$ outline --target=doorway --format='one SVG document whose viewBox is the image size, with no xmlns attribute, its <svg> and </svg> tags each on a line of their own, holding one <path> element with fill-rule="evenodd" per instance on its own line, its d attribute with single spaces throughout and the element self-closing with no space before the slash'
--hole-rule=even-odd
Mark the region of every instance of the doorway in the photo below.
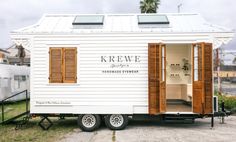
<svg viewBox="0 0 236 142">
<path fill-rule="evenodd" d="M 167 44 L 166 47 L 166 111 L 169 112 L 192 112 L 192 71 L 191 73 L 192 68 L 191 61 L 192 63 L 191 50 L 191 44 Z"/>
<path fill-rule="evenodd" d="M 213 86 L 212 88 L 212 43 L 181 44 L 165 44 L 149 43 L 148 46 L 148 108 L 149 114 L 157 114 L 171 112 L 188 112 L 202 114 L 211 114 L 212 112 Z"/>
</svg>

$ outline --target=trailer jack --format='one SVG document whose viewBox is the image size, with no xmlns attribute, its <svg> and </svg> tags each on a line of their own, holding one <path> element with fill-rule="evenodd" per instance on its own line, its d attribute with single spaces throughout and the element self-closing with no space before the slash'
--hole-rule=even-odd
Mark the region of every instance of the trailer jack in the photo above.
<svg viewBox="0 0 236 142">
<path fill-rule="evenodd" d="M 43 130 L 49 130 L 49 128 L 51 128 L 53 124 L 52 121 L 47 117 L 49 116 L 42 116 L 42 118 L 38 124 Z"/>
<path fill-rule="evenodd" d="M 214 112 L 214 116 L 217 117 L 221 118 L 220 119 L 220 124 L 224 124 L 225 122 L 225 117 L 227 117 L 231 115 L 232 113 L 232 112 L 225 109 L 225 105 L 223 101 L 221 104 L 221 110 L 217 112 Z"/>
<path fill-rule="evenodd" d="M 215 127 L 214 126 L 214 114 L 212 114 L 211 117 L 211 128 Z"/>
</svg>

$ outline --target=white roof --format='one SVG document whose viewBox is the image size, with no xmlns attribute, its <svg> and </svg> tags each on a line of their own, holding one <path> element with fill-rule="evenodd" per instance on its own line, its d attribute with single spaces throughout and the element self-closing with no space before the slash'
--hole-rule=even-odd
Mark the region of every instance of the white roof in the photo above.
<svg viewBox="0 0 236 142">
<path fill-rule="evenodd" d="M 144 27 L 138 26 L 138 20 L 137 16 L 142 14 L 104 14 L 104 23 L 103 28 L 99 29 L 82 29 L 74 28 L 72 24 L 75 18 L 79 14 L 55 15 L 44 15 L 38 23 L 34 25 L 14 31 L 11 33 L 31 34 L 35 34 L 39 33 L 44 34 L 56 33 L 60 34 L 65 33 L 74 33 L 109 32 L 147 32 L 170 33 L 182 33 L 180 32 L 189 33 L 217 33 L 228 32 L 232 33 L 233 31 L 229 29 L 219 26 L 214 25 L 207 22 L 198 14 L 187 14 L 179 13 L 175 14 L 173 13 L 163 14 L 166 15 L 170 23 L 168 26 L 158 26 L 160 27 L 148 25 Z M 84 15 L 86 14 L 81 14 Z M 100 15 L 102 14 L 97 14 Z"/>
</svg>

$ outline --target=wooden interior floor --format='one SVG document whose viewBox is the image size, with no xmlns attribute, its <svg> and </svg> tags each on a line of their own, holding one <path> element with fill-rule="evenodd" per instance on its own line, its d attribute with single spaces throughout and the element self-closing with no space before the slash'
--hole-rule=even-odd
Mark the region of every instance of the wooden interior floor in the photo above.
<svg viewBox="0 0 236 142">
<path fill-rule="evenodd" d="M 167 104 L 167 111 L 170 112 L 192 112 L 192 107 L 190 105 L 182 104 Z"/>
</svg>

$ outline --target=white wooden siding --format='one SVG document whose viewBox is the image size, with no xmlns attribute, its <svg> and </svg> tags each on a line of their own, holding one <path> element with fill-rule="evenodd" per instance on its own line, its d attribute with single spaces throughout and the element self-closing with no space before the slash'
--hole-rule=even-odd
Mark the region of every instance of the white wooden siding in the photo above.
<svg viewBox="0 0 236 142">
<path fill-rule="evenodd" d="M 192 36 L 180 37 L 185 40 L 180 40 L 179 37 L 173 37 L 150 34 L 130 34 L 123 36 L 123 34 L 114 33 L 104 34 L 97 34 L 83 34 L 75 36 L 56 36 L 38 35 L 33 38 L 33 46 L 31 52 L 32 56 L 31 61 L 31 88 L 32 92 L 31 103 L 31 113 L 72 113 L 76 114 L 83 113 L 96 113 L 100 114 L 117 113 L 130 114 L 137 113 L 148 114 L 148 109 L 148 43 L 164 41 L 167 43 L 192 43 L 200 40 L 206 42 L 212 40 L 206 35 L 198 36 L 198 38 Z M 49 75 L 49 47 L 77 47 L 77 75 L 78 79 L 76 84 L 62 83 L 50 84 L 48 79 Z M 112 63 L 101 63 L 101 56 L 106 56 L 109 55 L 133 55 L 140 56 L 140 63 L 127 63 L 131 66 L 126 70 L 138 70 L 138 74 L 106 74 L 102 73 L 102 70 L 110 70 L 109 66 Z"/>
<path fill-rule="evenodd" d="M 124 38 L 117 36 L 109 36 L 100 38 L 99 36 L 66 38 L 47 38 L 43 37 L 34 37 L 34 46 L 32 49 L 31 69 L 32 73 L 31 80 L 32 78 L 32 84 L 31 112 L 34 113 L 98 113 L 126 113 L 130 114 L 135 113 L 147 113 L 148 95 L 147 56 L 147 38 L 141 41 L 141 38 L 129 37 L 131 39 Z M 76 84 L 50 84 L 48 80 L 49 73 L 49 56 L 48 52 L 50 47 L 69 47 L 78 47 L 78 66 L 78 79 Z M 127 63 L 131 66 L 126 70 L 137 70 L 140 72 L 136 74 L 106 74 L 102 73 L 102 70 L 110 70 L 109 67 L 111 63 L 101 63 L 101 56 L 106 56 L 109 55 L 133 55 L 140 56 L 140 63 Z M 69 104 L 61 104 L 60 101 L 65 101 Z M 45 103 L 46 101 L 51 102 L 46 104 L 38 104 L 41 102 Z M 137 112 L 134 112 L 135 106 L 143 108 L 136 108 Z M 52 107 L 54 106 L 62 106 L 60 107 Z"/>
</svg>

